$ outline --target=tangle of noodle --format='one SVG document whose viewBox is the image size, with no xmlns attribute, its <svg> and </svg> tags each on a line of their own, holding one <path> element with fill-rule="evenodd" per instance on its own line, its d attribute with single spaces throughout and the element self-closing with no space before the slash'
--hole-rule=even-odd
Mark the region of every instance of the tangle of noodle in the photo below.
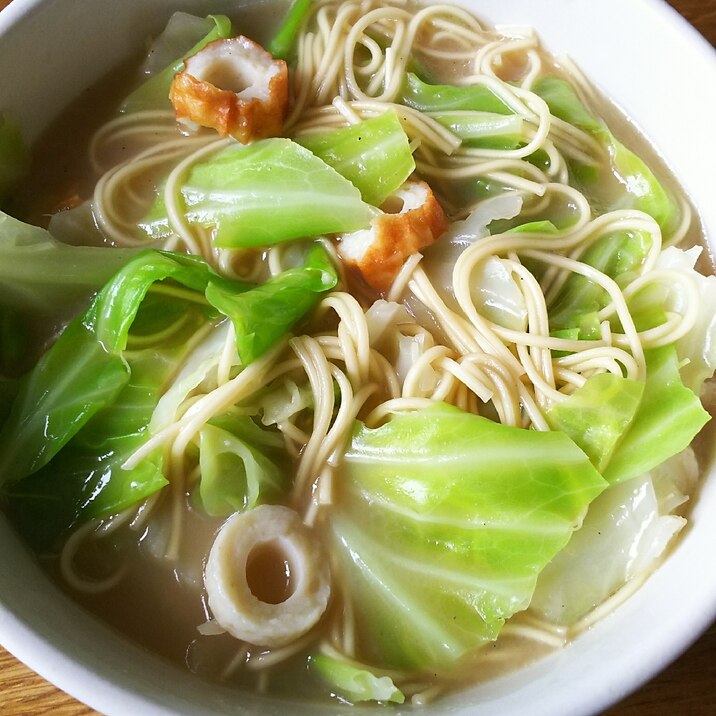
<svg viewBox="0 0 716 716">
<path fill-rule="evenodd" d="M 642 381 L 645 374 L 644 349 L 672 343 L 694 326 L 698 301 L 694 285 L 682 274 L 654 268 L 663 244 L 681 242 L 690 225 L 689 209 L 684 203 L 680 225 L 664 243 L 658 224 L 643 212 L 625 209 L 596 216 L 584 195 L 567 183 L 570 160 L 598 168 L 609 160 L 603 147 L 589 134 L 551 115 L 546 103 L 531 90 L 537 78 L 551 68 L 533 32 L 507 38 L 485 27 L 462 9 L 440 3 L 417 9 L 407 2 L 319 0 L 297 39 L 291 107 L 284 131 L 291 138 L 350 125 L 394 109 L 412 145 L 418 174 L 432 184 L 452 219 L 464 218 L 467 210 L 452 196 L 462 181 L 475 178 L 522 199 L 522 217 L 539 217 L 551 207 L 562 206 L 571 223 L 556 233 L 501 232 L 472 243 L 456 260 L 449 289 L 455 301 L 447 301 L 445 288 L 434 284 L 420 254 L 408 258 L 386 298 L 411 306 L 394 325 L 377 332 L 370 299 L 358 291 L 352 296 L 333 242 L 321 238 L 339 267 L 340 287 L 322 299 L 303 329 L 239 372 L 233 332 L 229 331 L 213 369 L 177 410 L 174 422 L 156 433 L 125 464 L 131 468 L 158 448 L 164 449 L 172 524 L 164 558 L 176 562 L 182 549 L 186 488 L 199 478 L 194 449 L 202 426 L 230 407 L 250 402 L 267 386 L 308 386 L 313 397 L 310 424 L 302 411 L 283 417 L 276 425 L 297 465 L 289 502 L 311 526 L 332 501 L 333 475 L 356 417 L 376 427 L 392 413 L 417 409 L 442 400 L 472 412 L 494 414 L 503 424 L 548 431 L 545 411 L 580 387 L 590 376 L 607 371 Z M 116 245 L 133 246 L 148 242 L 136 230 L 136 220 L 148 206 L 138 189 L 147 177 L 166 176 L 162 189 L 171 232 L 163 247 L 200 255 L 224 276 L 259 281 L 290 267 L 290 249 L 280 245 L 267 250 L 214 248 L 210 231 L 186 221 L 180 186 L 189 169 L 231 143 L 205 132 L 189 138 L 178 135 L 170 112 L 128 114 L 104 126 L 91 141 L 91 163 L 99 175 L 92 204 L 100 228 Z M 489 88 L 523 123 L 516 149 L 470 148 L 431 114 L 400 104 L 400 91 L 409 58 L 416 56 L 429 63 L 451 62 L 465 70 L 450 79 L 456 85 Z M 609 296 L 598 316 L 602 334 L 592 341 L 551 335 L 548 308 L 574 276 L 585 276 Z M 487 318 L 471 292 L 473 272 L 491 258 L 501 261 L 521 293 L 527 315 L 523 329 L 508 328 Z M 591 246 L 615 231 L 648 236 L 649 253 L 631 282 L 623 286 L 582 260 Z M 76 590 L 95 591 L 113 586 L 121 573 L 97 584 L 77 572 L 74 561 L 81 544 L 127 524 L 134 529 L 152 519 L 155 497 L 137 511 L 82 526 L 66 543 L 61 561 L 63 576 Z M 628 302 L 643 288 L 657 284 L 679 288 L 689 309 L 648 330 L 637 330 Z M 635 580 L 569 631 L 529 618 L 505 626 L 505 635 L 556 648 L 610 610 L 639 583 Z M 350 664 L 358 664 L 350 602 L 331 611 L 320 650 Z M 265 672 L 304 649 L 315 636 L 311 633 L 293 645 L 259 653 L 242 643 L 224 668 L 225 679 L 241 669 Z M 430 701 L 443 687 L 414 674 L 388 672 L 415 703 Z M 383 353 L 387 330 L 394 345 L 409 346 L 413 362 L 404 372 Z M 596 101 L 591 89 L 574 65 L 564 60 L 561 66 L 586 104 Z M 508 646 L 499 654 L 479 653 L 470 668 L 480 669 L 480 659 L 513 659 Z M 113 148 L 134 142 L 135 152 L 112 164 Z M 546 160 L 538 166 L 524 160 L 539 150 Z M 156 335 L 129 344 L 139 348 Z"/>
</svg>

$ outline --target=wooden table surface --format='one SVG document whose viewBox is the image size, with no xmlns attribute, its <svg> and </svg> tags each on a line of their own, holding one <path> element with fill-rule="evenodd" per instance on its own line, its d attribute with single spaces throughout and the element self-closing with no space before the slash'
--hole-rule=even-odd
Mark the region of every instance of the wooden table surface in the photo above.
<svg viewBox="0 0 716 716">
<path fill-rule="evenodd" d="M 716 716 L 716 623 L 678 660 L 636 693 L 606 712 L 604 716 Z M 80 703 L 35 674 L 0 647 L 0 716 L 40 716 L 51 713 L 55 716 L 85 716 L 97 713 Z M 672 5 L 716 45 L 716 0 L 668 0 Z M 9 4 L 10 0 L 0 0 L 0 10 Z M 709 562 L 714 556 L 709 554 Z"/>
</svg>

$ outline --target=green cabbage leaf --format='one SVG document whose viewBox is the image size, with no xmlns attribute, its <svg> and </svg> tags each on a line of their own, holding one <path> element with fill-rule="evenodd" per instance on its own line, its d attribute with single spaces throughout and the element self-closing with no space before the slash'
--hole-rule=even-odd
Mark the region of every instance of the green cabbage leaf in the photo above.
<svg viewBox="0 0 716 716">
<path fill-rule="evenodd" d="M 201 506 L 209 514 L 215 516 L 228 516 L 234 512 L 252 508 L 259 504 L 278 500 L 282 494 L 289 472 L 282 463 L 284 444 L 280 434 L 260 428 L 248 415 L 235 415 L 213 420 L 200 431 L 199 458 L 201 473 L 198 495 Z"/>
<path fill-rule="evenodd" d="M 162 486 L 161 455 L 150 457 L 131 471 L 120 467 L 149 435 L 150 422 L 168 378 L 174 375 L 196 330 L 230 313 L 236 335 L 257 333 L 270 311 L 278 307 L 275 287 L 285 281 L 289 289 L 291 307 L 282 320 L 273 316 L 271 338 L 262 337 L 261 350 L 282 338 L 297 319 L 318 301 L 318 292 L 335 285 L 336 275 L 324 248 L 318 244 L 311 249 L 303 265 L 273 278 L 274 291 L 228 281 L 214 274 L 203 260 L 182 254 L 147 250 L 132 258 L 97 295 L 85 312 L 73 320 L 20 384 L 17 396 L 0 434 L 0 483 L 16 503 L 25 495 L 25 514 L 36 514 L 28 505 L 63 503 L 51 524 L 68 526 L 75 521 L 117 511 Z M 175 341 L 165 349 L 166 329 L 174 327 Z M 242 309 L 240 298 L 258 292 Z"/>
<path fill-rule="evenodd" d="M 185 349 L 176 345 L 170 349 L 146 349 L 134 354 L 128 362 L 128 378 L 110 402 L 98 395 L 103 405 L 50 462 L 29 477 L 5 485 L 3 498 L 9 503 L 13 521 L 25 537 L 39 550 L 51 549 L 59 537 L 81 521 L 117 513 L 164 487 L 168 483 L 162 472 L 162 456 L 160 448 L 132 469 L 126 470 L 121 466 L 148 438 L 148 423 L 159 396 L 159 390 L 175 368 Z"/>
<path fill-rule="evenodd" d="M 631 424 L 621 440 L 617 449 L 604 470 L 604 477 L 612 484 L 643 475 L 686 448 L 710 418 L 697 396 L 683 384 L 679 370 L 679 361 L 675 346 L 668 345 L 660 348 L 651 349 L 646 352 L 647 374 L 642 400 Z"/>
<path fill-rule="evenodd" d="M 375 210 L 363 201 L 358 190 L 335 170 L 302 146 L 286 138 L 271 138 L 244 145 L 232 144 L 207 160 L 193 166 L 182 189 L 187 219 L 192 223 L 214 228 L 215 246 L 232 248 L 270 245 L 295 239 L 356 230 L 368 226 Z M 139 227 L 155 239 L 168 232 L 168 222 L 160 198 Z"/>
<path fill-rule="evenodd" d="M 39 227 L 24 223 L 0 211 L 0 373 L 17 375 L 36 360 L 36 325 L 42 323 L 58 332 L 118 270 L 138 254 L 139 249 L 77 246 L 57 241 L 53 233 Z M 7 414 L 10 406 L 6 404 L 2 413 Z"/>
<path fill-rule="evenodd" d="M 296 141 L 327 163 L 359 189 L 364 201 L 378 207 L 405 182 L 415 169 L 415 165 L 407 137 L 394 111 L 389 111 L 381 115 L 344 128 L 299 137 Z"/>
<path fill-rule="evenodd" d="M 590 134 L 602 144 L 608 155 L 610 172 L 616 180 L 619 190 L 618 199 L 600 194 L 598 184 L 604 173 L 594 169 L 572 166 L 573 174 L 584 184 L 583 188 L 591 199 L 590 203 L 603 206 L 608 209 L 633 208 L 649 214 L 657 221 L 666 240 L 674 233 L 681 220 L 681 210 L 676 199 L 659 181 L 645 162 L 615 138 L 607 127 L 589 112 L 568 82 L 554 77 L 545 77 L 536 82 L 533 89 L 548 105 L 553 115 Z"/>
<path fill-rule="evenodd" d="M 405 702 L 405 696 L 394 684 L 389 676 L 378 677 L 365 668 L 361 668 L 324 654 L 311 655 L 309 662 L 309 666 L 312 671 L 318 674 L 325 683 L 340 697 L 353 703 L 363 701 L 372 701 L 391 702 L 401 704 Z"/>
<path fill-rule="evenodd" d="M 452 112 L 434 112 L 430 115 L 440 124 L 449 129 L 461 139 L 463 146 L 505 150 L 514 150 L 521 145 L 522 141 L 523 118 L 515 114 L 506 115 L 492 112 L 476 111 L 454 111 Z"/>
<path fill-rule="evenodd" d="M 181 12 L 177 12 L 171 18 L 165 30 L 155 41 L 149 51 L 144 71 L 150 77 L 128 96 L 121 105 L 119 111 L 125 113 L 154 110 L 172 109 L 168 98 L 170 88 L 174 75 L 183 69 L 185 59 L 195 54 L 209 43 L 218 39 L 225 39 L 231 37 L 231 22 L 228 17 L 221 15 L 211 15 L 204 19 Z"/>
<path fill-rule="evenodd" d="M 286 334 L 292 326 L 317 304 L 323 293 L 335 287 L 338 280 L 336 271 L 324 247 L 317 242 L 310 249 L 303 265 L 284 271 L 250 290 L 236 290 L 236 283 L 214 281 L 207 286 L 206 295 L 211 304 L 232 320 L 235 328 L 237 349 L 242 363 L 246 365 L 262 355 Z"/>
<path fill-rule="evenodd" d="M 642 266 L 651 247 L 651 236 L 645 232 L 637 231 L 616 231 L 601 237 L 578 258 L 581 262 L 593 267 L 610 277 L 622 288 L 639 275 Z M 582 327 L 589 323 L 589 319 L 607 305 L 611 300 L 607 292 L 599 285 L 584 276 L 577 274 L 571 274 L 558 294 L 549 307 L 550 326 L 552 330 Z M 598 337 L 598 333 L 581 336 L 585 338 Z M 593 326 L 598 330 L 598 323 Z"/>
<path fill-rule="evenodd" d="M 16 396 L 19 386 L 19 380 L 7 377 L 0 372 L 0 428 L 1 428 L 10 411 L 10 408 Z"/>
<path fill-rule="evenodd" d="M 149 289 L 156 282 L 170 278 L 194 290 L 202 290 L 208 281 L 209 269 L 203 261 L 182 255 L 147 251 L 139 254 L 122 268 L 94 299 L 85 312 L 73 320 L 23 381 L 9 417 L 0 433 L 0 484 L 25 478 L 47 464 L 88 421 L 101 410 L 112 405 L 130 380 L 131 369 L 123 354 L 128 341 L 130 328 Z"/>
<path fill-rule="evenodd" d="M 312 0 L 292 0 L 290 7 L 278 29 L 269 43 L 267 49 L 274 58 L 289 60 L 293 50 L 296 38 L 301 26 L 311 10 L 313 6 Z"/>
<path fill-rule="evenodd" d="M 138 249 L 129 249 L 73 246 L 56 241 L 48 231 L 22 222 L 0 211 L 0 306 L 38 315 L 56 315 L 71 308 L 98 290 L 123 266 L 138 253 Z"/>
<path fill-rule="evenodd" d="M 552 407 L 546 414 L 551 428 L 565 432 L 589 455 L 592 462 L 610 483 L 619 483 L 645 474 L 686 448 L 709 419 L 698 398 L 682 381 L 679 371 L 679 361 L 674 345 L 660 347 L 646 351 L 647 375 L 644 383 L 609 374 L 601 374 L 592 377 L 570 397 Z"/>
<path fill-rule="evenodd" d="M 507 115 L 512 114 L 512 110 L 495 94 L 487 87 L 483 85 L 477 85 L 462 87 L 447 85 L 429 84 L 420 80 L 414 73 L 408 73 L 400 95 L 400 101 L 404 104 L 423 112 L 445 112 L 457 110 L 467 110 Z"/>
<path fill-rule="evenodd" d="M 442 403 L 418 411 L 394 415 L 386 425 L 372 430 L 357 422 L 336 491 L 336 506 L 329 525 L 338 571 L 355 617 L 359 659 L 386 668 L 414 669 L 446 667 L 498 634 L 505 620 L 529 605 L 538 574 L 567 543 L 592 500 L 608 485 L 585 455 L 564 433 L 530 431 L 502 425 Z"/>
<path fill-rule="evenodd" d="M 596 469 L 603 472 L 622 438 L 637 414 L 644 390 L 644 384 L 609 373 L 601 373 L 588 378 L 586 383 L 566 399 L 554 405 L 545 413 L 551 428 L 566 433 L 590 458 Z"/>
</svg>

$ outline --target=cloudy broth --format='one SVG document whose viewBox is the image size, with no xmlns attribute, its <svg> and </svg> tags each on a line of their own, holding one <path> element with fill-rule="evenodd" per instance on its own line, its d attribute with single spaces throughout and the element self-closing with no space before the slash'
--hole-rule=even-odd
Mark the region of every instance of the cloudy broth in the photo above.
<svg viewBox="0 0 716 716">
<path fill-rule="evenodd" d="M 172 506 L 169 496 L 161 495 L 148 522 L 120 527 L 104 538 L 84 544 L 76 553 L 77 570 L 101 581 L 122 573 L 115 586 L 96 594 L 74 589 L 62 580 L 58 555 L 39 555 L 48 572 L 86 608 L 142 646 L 206 678 L 234 683 L 241 688 L 266 689 L 272 693 L 307 699 L 331 699 L 316 676 L 306 670 L 306 658 L 313 648 L 310 642 L 297 646 L 296 653 L 277 668 L 263 671 L 240 668 L 249 656 L 261 654 L 260 648 L 245 647 L 227 634 L 201 633 L 211 619 L 202 577 L 206 558 L 222 519 L 208 517 L 196 506 L 190 490 L 183 497 L 186 521 L 178 557 L 173 563 L 163 559 L 167 545 Z M 53 212 L 73 207 L 90 197 L 97 179 L 86 156 L 91 135 L 114 114 L 117 103 L 136 82 L 136 58 L 114 71 L 74 101 L 37 142 L 33 167 L 10 209 L 29 222 L 45 225 Z M 498 676 L 550 652 L 552 646 L 521 637 L 517 630 L 485 646 L 447 678 L 448 688 L 461 687 Z M 610 103 L 601 97 L 594 108 L 607 120 L 615 135 L 640 155 L 675 194 L 683 194 L 667 166 L 633 124 Z M 282 601 L 292 588 L 290 578 L 284 586 L 273 569 L 252 568 L 256 594 L 270 594 L 263 601 Z M 271 31 L 257 22 L 273 4 L 252 7 L 234 20 L 241 33 L 264 40 Z M 701 470 L 712 460 L 713 430 L 711 426 L 696 441 Z M 454 62 L 444 66 L 434 62 L 432 69 L 444 82 L 462 71 Z M 684 245 L 703 244 L 703 234 L 696 213 Z M 517 62 L 502 68 L 507 77 L 519 77 L 524 68 Z M 530 627 L 530 614 L 513 616 L 512 622 Z M 702 271 L 713 271 L 707 251 L 699 263 Z M 423 677 L 429 687 L 442 681 L 436 674 Z M 259 584 L 264 571 L 275 583 Z M 276 555 L 263 554 L 256 558 L 275 562 Z M 340 603 L 331 603 L 328 610 L 340 610 Z M 553 61 L 545 55 L 542 59 L 548 66 Z M 54 157 L 51 163 L 39 159 L 48 156 Z M 129 149 L 120 146 L 119 157 Z M 38 337 L 37 342 L 43 345 L 47 339 Z M 314 635 L 325 627 L 317 625 Z M 46 331 L 55 334 L 56 325 Z"/>
</svg>

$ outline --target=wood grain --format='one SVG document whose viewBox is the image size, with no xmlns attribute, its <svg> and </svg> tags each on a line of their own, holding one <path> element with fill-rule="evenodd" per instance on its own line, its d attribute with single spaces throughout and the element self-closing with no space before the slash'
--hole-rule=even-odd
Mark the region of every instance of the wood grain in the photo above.
<svg viewBox="0 0 716 716">
<path fill-rule="evenodd" d="M 645 686 L 621 703 L 605 712 L 602 716 L 714 716 L 716 712 L 716 624 L 678 660 Z M 64 693 L 37 675 L 0 647 L 0 716 L 42 716 L 49 713 L 55 716 L 90 716 L 98 713 Z M 716 45 L 716 0 L 670 0 L 670 4 L 694 25 L 712 44 Z M 0 10 L 9 4 L 11 0 L 0 0 Z"/>
</svg>

